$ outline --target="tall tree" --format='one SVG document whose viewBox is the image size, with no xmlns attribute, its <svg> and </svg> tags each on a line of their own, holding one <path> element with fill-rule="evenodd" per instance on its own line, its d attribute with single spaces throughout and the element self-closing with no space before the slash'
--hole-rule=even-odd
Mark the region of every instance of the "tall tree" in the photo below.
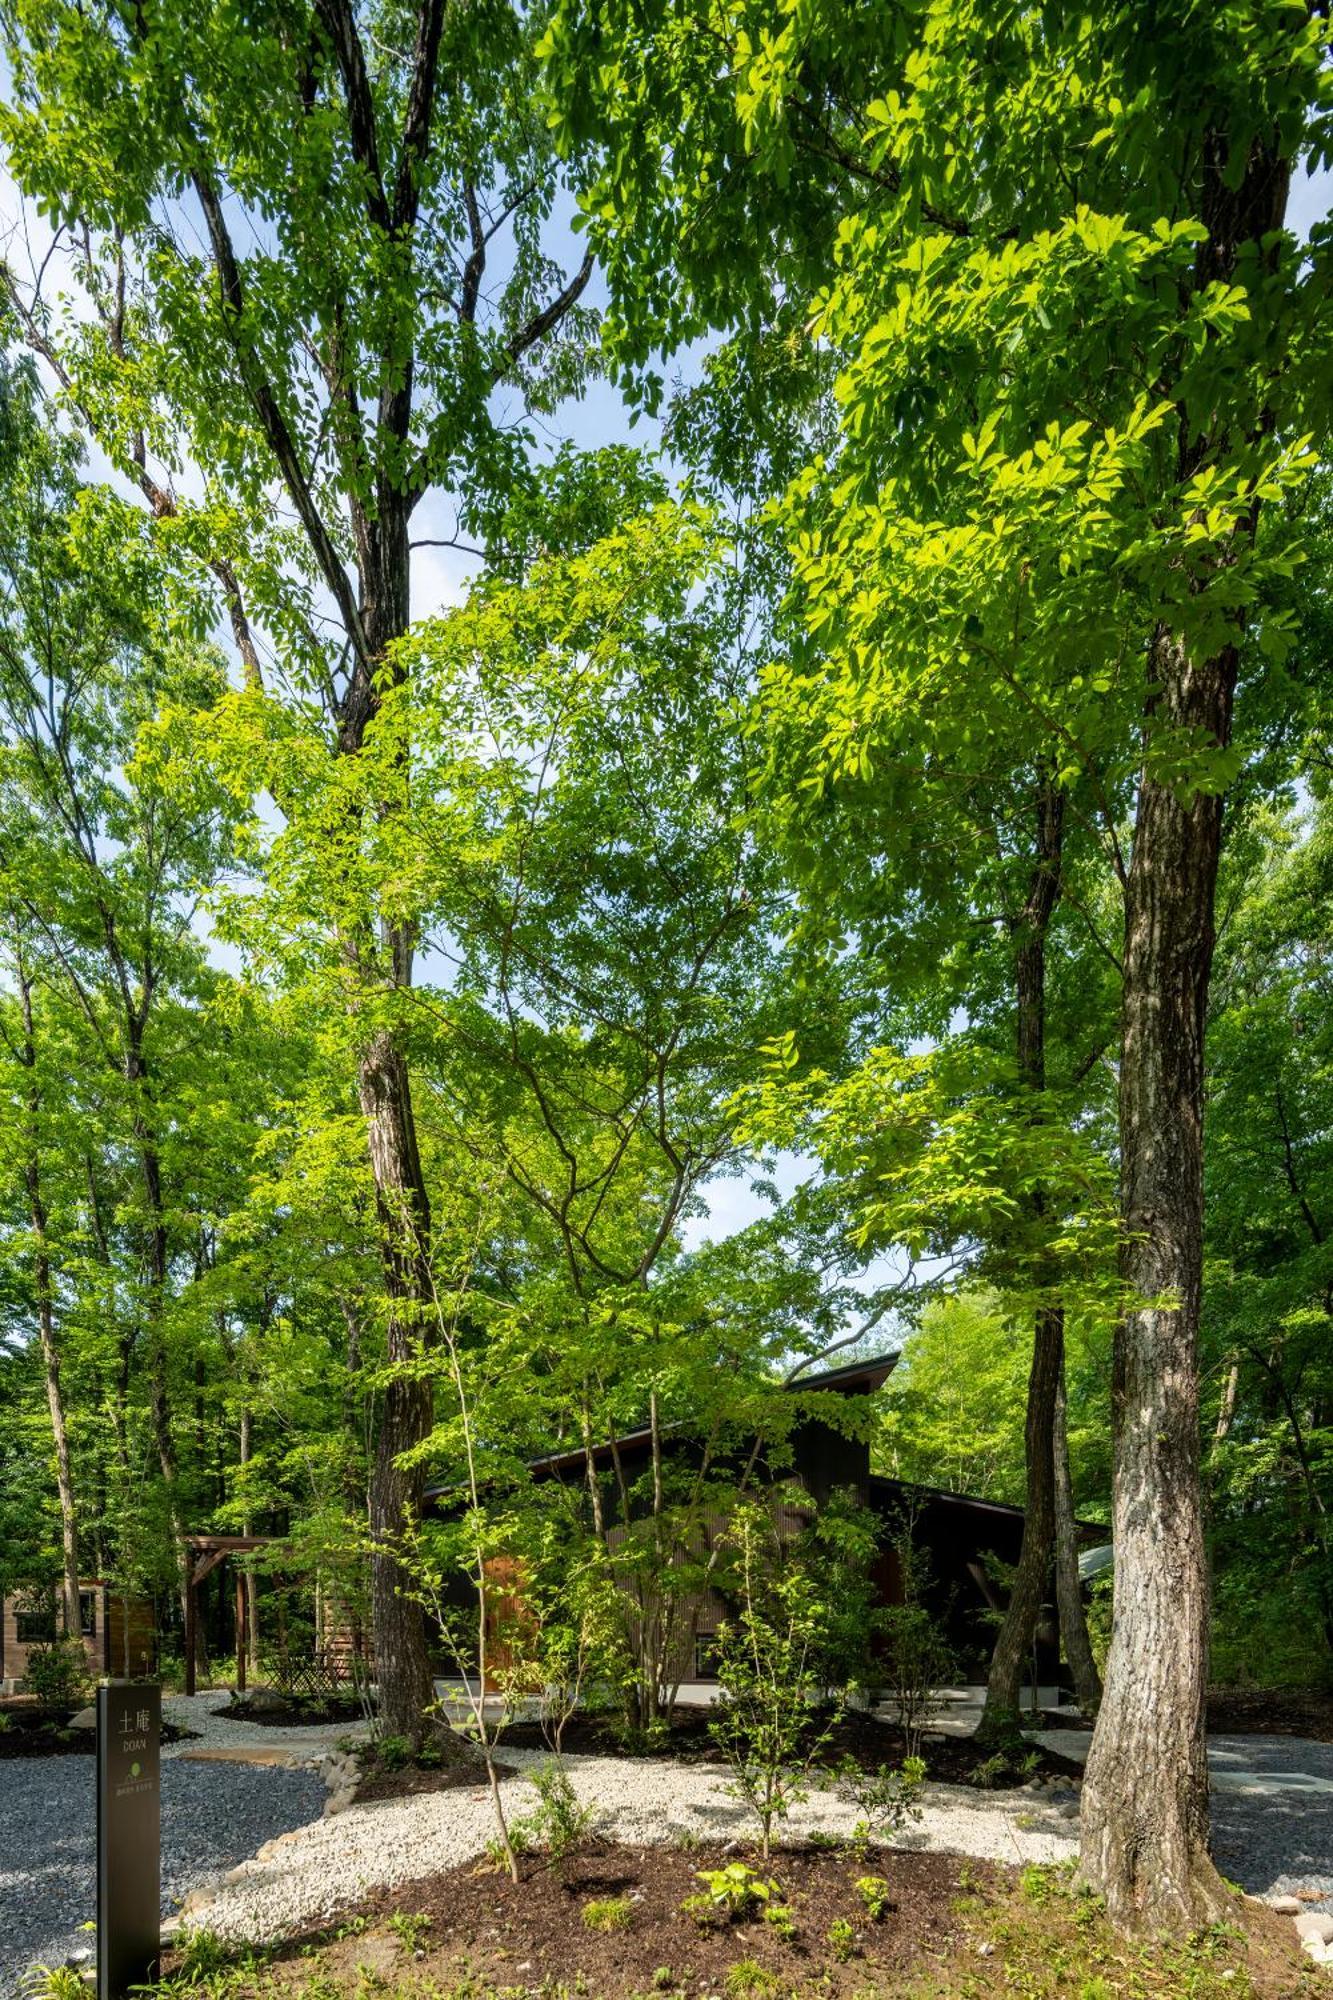
<svg viewBox="0 0 1333 2000">
<path fill-rule="evenodd" d="M 640 305 L 655 289 L 640 246 L 678 251 L 694 316 L 726 323 L 764 309 L 826 236 L 812 228 L 802 256 L 792 242 L 821 186 L 812 159 L 840 165 L 862 192 L 842 218 L 813 324 L 843 360 L 841 448 L 797 483 L 798 562 L 815 636 L 833 652 L 819 759 L 834 782 L 873 760 L 877 722 L 910 701 L 945 704 L 980 737 L 1007 727 L 1020 704 L 1059 760 L 1105 785 L 1104 828 L 1125 900 L 1120 1078 L 1124 1306 L 1115 1357 L 1117 1620 L 1083 1799 L 1083 1866 L 1123 1926 L 1181 1930 L 1221 1912 L 1225 1895 L 1209 1859 L 1203 1719 L 1208 1614 L 1198 1467 L 1198 1332 L 1202 1261 L 1202 1061 L 1222 799 L 1234 770 L 1232 712 L 1247 627 L 1278 651 L 1286 635 L 1273 601 L 1295 552 L 1272 518 L 1306 472 L 1304 432 L 1327 422 L 1316 364 L 1326 245 L 1305 257 L 1281 231 L 1292 166 L 1328 151 L 1329 80 L 1319 19 L 1263 0 L 1204 10 L 1182 0 L 1144 37 L 1140 11 L 950 5 L 789 16 L 776 36 L 757 7 L 728 15 L 729 59 L 720 63 L 703 19 L 666 8 L 562 9 L 549 39 L 571 143 L 599 130 L 609 139 L 589 180 L 595 239 L 606 236 L 631 361 L 651 343 Z M 728 230 L 757 248 L 751 267 L 718 254 Z M 1123 853 L 1117 799 L 1133 783 L 1134 837 Z"/>
<path fill-rule="evenodd" d="M 531 17 L 501 0 L 463 11 L 425 0 L 408 10 L 322 0 L 307 20 L 278 12 L 241 23 L 229 9 L 27 5 L 5 10 L 12 84 L 3 127 L 16 180 L 54 219 L 54 242 L 30 285 L 11 267 L 6 282 L 12 309 L 74 410 L 141 493 L 172 549 L 205 565 L 221 590 L 247 683 L 269 686 L 336 759 L 355 759 L 400 668 L 394 648 L 410 625 L 415 510 L 434 488 L 455 491 L 465 533 L 486 536 L 494 500 L 521 471 L 525 439 L 500 398 L 544 408 L 581 379 L 589 257 L 566 277 L 541 242 L 561 185 L 533 88 Z M 393 999 L 413 982 L 412 923 L 383 915 L 341 941 L 361 1031 L 355 1073 L 379 1208 L 390 1359 L 371 1486 L 377 1669 L 386 1728 L 419 1741 L 433 1693 L 421 1609 L 400 1583 L 394 1541 L 420 1500 L 421 1475 L 410 1455 L 430 1429 L 429 1377 L 412 1365 L 428 1328 L 430 1212 L 401 1018 Z M 89 311 L 63 318 L 36 280 L 69 270 Z M 350 815 L 325 829 L 331 879 L 362 836 Z M 264 627 L 281 648 L 282 671 L 263 669 Z M 172 471 L 192 467 L 192 498 L 182 497 Z M 275 520 L 269 499 L 276 483 L 289 512 Z"/>
</svg>

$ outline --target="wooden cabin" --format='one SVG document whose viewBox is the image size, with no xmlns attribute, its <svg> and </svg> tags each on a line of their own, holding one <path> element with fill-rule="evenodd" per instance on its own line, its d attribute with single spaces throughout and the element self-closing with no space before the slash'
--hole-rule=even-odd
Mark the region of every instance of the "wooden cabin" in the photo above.
<svg viewBox="0 0 1333 2000">
<path fill-rule="evenodd" d="M 842 1421 L 831 1421 L 817 1401 L 795 1416 L 771 1474 L 785 1490 L 779 1506 L 794 1532 L 801 1524 L 801 1491 L 821 1507 L 834 1492 L 846 1493 L 884 1519 L 885 1543 L 875 1574 L 882 1604 L 903 1602 L 902 1578 L 891 1540 L 905 1531 L 924 1558 L 923 1600 L 942 1627 L 965 1674 L 984 1677 L 1003 1600 L 995 1568 L 1017 1563 L 1025 1518 L 1021 1508 L 871 1475 L 869 1425 L 850 1409 Z M 612 1550 L 622 1535 L 623 1494 L 629 1496 L 631 1518 L 636 1518 L 652 1479 L 652 1433 L 646 1427 L 592 1448 L 560 1451 L 531 1462 L 531 1478 L 586 1489 L 590 1466 L 604 1488 L 603 1509 Z M 669 1646 L 669 1679 L 684 1688 L 712 1683 L 716 1632 L 728 1609 L 719 1592 L 708 1588 L 685 1606 Z M 854 1399 L 868 1398 L 888 1380 L 896 1355 L 806 1376 L 787 1386 L 793 1398 L 832 1396 Z M 509 1667 L 503 1629 L 523 1620 L 521 1583 L 507 1558 L 491 1564 L 495 1592 L 488 1625 L 488 1655 L 498 1673 Z M 1045 1685 L 1058 1677 L 1059 1637 L 1053 1610 L 1039 1622 L 1036 1676 Z M 664 1460 L 678 1468 L 699 1464 L 698 1441 L 679 1433 L 660 1439 Z M 705 1550 L 727 1529 L 726 1516 L 701 1513 L 698 1532 Z M 458 1496 L 433 1488 L 426 1504 L 446 1509 Z"/>
<path fill-rule="evenodd" d="M 87 1656 L 90 1677 L 141 1678 L 154 1672 L 157 1664 L 157 1631 L 153 1607 L 149 1599 L 117 1592 L 99 1578 L 80 1581 L 80 1636 Z M 16 1590 L 0 1598 L 0 1693 L 21 1693 L 30 1650 L 50 1643 L 65 1630 L 63 1592 L 57 1583 L 44 1588 Z"/>
</svg>

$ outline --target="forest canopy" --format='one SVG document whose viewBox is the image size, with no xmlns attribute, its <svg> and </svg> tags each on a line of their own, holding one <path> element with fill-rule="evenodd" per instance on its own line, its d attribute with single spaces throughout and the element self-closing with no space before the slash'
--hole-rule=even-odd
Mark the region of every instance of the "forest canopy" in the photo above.
<svg viewBox="0 0 1333 2000">
<path fill-rule="evenodd" d="M 76 1596 L 84 1576 L 151 1598 L 168 1653 L 183 1645 L 187 1534 L 270 1536 L 292 1607 L 334 1597 L 373 1645 L 383 1728 L 419 1746 L 431 1727 L 439 1553 L 421 1549 L 428 1489 L 466 1496 L 459 1574 L 525 1551 L 535 1580 L 628 1563 L 599 1512 L 593 1450 L 643 1430 L 655 1450 L 625 1686 L 651 1721 L 666 1672 L 645 1636 L 645 1582 L 759 1439 L 780 1469 L 807 1373 L 897 1352 L 867 1431 L 877 1473 L 1026 1507 L 1024 1550 L 997 1635 L 987 1720 L 1011 1714 L 1063 1524 L 1095 1523 L 1116 1550 L 1115 1621 L 1084 1804 L 1084 1866 L 1118 1920 L 1182 1928 L 1224 1908 L 1204 1847 L 1203 1691 L 1215 1678 L 1327 1684 L 1333 1672 L 1333 829 L 1327 668 L 1329 225 L 1294 213 L 1328 171 L 1332 77 L 1321 14 L 1271 0 L 1139 7 L 658 5 L 655 1 L 226 7 L 7 0 L 0 132 L 15 202 L 0 292 L 0 1587 Z M 587 1452 L 586 1540 L 534 1501 L 531 1460 Z M 1146 1823 L 1137 1776 L 1161 1760 L 1165 1806 Z M 691 1441 L 679 1487 L 661 1469 L 664 1436 Z"/>
</svg>

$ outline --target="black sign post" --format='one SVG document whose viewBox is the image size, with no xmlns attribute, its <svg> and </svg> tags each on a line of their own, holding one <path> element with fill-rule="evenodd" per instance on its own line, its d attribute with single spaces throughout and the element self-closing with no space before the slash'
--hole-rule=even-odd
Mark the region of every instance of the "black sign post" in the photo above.
<svg viewBox="0 0 1333 2000">
<path fill-rule="evenodd" d="M 146 1983 L 156 1975 L 160 1946 L 160 1688 L 154 1685 L 122 1681 L 99 1686 L 97 1696 L 97 2000 L 123 2000 L 133 1986 Z"/>
</svg>

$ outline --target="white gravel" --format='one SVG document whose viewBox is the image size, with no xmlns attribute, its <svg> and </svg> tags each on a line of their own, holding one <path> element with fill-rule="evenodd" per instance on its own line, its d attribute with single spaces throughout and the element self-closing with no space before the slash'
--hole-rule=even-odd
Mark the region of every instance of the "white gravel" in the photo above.
<svg viewBox="0 0 1333 2000">
<path fill-rule="evenodd" d="M 495 1832 L 487 1791 L 479 1786 L 360 1805 L 277 1839 L 237 1871 L 192 1921 L 229 1938 L 258 1943 L 324 1921 L 368 1892 L 458 1865 L 480 1854 Z M 719 1767 L 582 1755 L 564 1760 L 576 1793 L 602 1810 L 599 1831 L 628 1842 L 667 1843 L 687 1830 L 703 1840 L 748 1838 L 755 1822 L 727 1790 Z M 1071 1796 L 1029 1791 L 988 1796 L 957 1787 L 937 1785 L 926 1788 L 923 1819 L 893 1841 L 899 1848 L 940 1848 L 1017 1863 L 1058 1861 L 1074 1853 L 1077 1826 L 1060 1811 Z M 850 1832 L 856 1810 L 819 1792 L 794 1811 L 785 1828 L 789 1834 Z M 536 1800 L 531 1783 L 522 1775 L 506 1780 L 502 1791 L 508 1811 L 524 1814 Z M 538 1753 L 502 1750 L 503 1761 L 520 1768 L 542 1762 Z"/>
</svg>

